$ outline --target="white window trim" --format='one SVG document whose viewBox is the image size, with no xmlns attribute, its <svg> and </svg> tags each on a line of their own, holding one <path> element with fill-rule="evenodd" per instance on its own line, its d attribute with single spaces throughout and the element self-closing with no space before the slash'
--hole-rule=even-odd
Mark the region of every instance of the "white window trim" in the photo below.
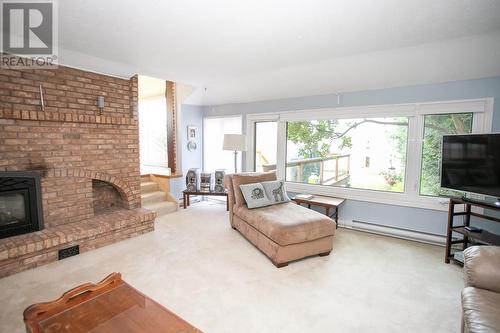
<svg viewBox="0 0 500 333">
<path fill-rule="evenodd" d="M 493 108 L 494 98 L 473 99 L 401 104 L 364 106 L 305 110 L 287 111 L 272 113 L 255 113 L 246 115 L 246 131 L 248 143 L 245 166 L 247 171 L 254 171 L 255 131 L 255 123 L 265 121 L 278 121 L 278 131 L 277 174 L 279 178 L 285 178 L 286 148 L 286 122 L 291 121 L 329 119 L 397 117 L 404 116 L 409 118 L 408 133 L 407 162 L 405 173 L 405 191 L 400 193 L 361 189 L 306 184 L 302 183 L 286 182 L 287 190 L 293 192 L 308 193 L 332 196 L 337 196 L 353 200 L 428 209 L 446 211 L 449 199 L 445 198 L 420 196 L 419 191 L 421 158 L 423 130 L 423 116 L 427 114 L 440 114 L 470 112 L 474 112 L 472 133 L 490 133 L 492 128 Z"/>
</svg>

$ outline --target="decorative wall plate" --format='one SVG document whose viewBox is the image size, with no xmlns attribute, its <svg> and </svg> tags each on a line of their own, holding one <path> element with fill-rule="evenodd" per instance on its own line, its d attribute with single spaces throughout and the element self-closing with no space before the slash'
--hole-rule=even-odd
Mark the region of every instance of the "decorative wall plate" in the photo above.
<svg viewBox="0 0 500 333">
<path fill-rule="evenodd" d="M 191 140 L 189 142 L 188 140 L 187 147 L 188 151 L 193 151 L 197 149 L 197 143 Z"/>
</svg>

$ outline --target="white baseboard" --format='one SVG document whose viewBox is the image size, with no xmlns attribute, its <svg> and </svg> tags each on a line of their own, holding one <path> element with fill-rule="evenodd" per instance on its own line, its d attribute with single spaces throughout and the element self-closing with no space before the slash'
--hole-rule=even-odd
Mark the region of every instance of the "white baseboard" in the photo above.
<svg viewBox="0 0 500 333">
<path fill-rule="evenodd" d="M 387 226 L 359 221 L 345 221 L 339 220 L 339 227 L 365 232 L 408 240 L 435 245 L 444 246 L 446 238 L 440 235 L 415 231 L 407 229 Z"/>
</svg>

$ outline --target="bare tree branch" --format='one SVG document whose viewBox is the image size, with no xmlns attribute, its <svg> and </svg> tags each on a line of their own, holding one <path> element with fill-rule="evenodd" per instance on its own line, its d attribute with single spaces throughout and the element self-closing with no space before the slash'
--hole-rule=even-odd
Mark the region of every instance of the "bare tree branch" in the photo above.
<svg viewBox="0 0 500 333">
<path fill-rule="evenodd" d="M 372 123 L 386 125 L 407 126 L 409 122 L 399 122 L 381 121 L 369 119 L 365 119 L 363 120 L 353 124 L 346 129 L 345 131 L 341 132 L 331 132 L 331 134 L 335 135 L 335 137 L 331 139 L 337 139 L 342 137 L 346 135 L 351 130 L 356 128 L 360 125 L 364 123 Z"/>
</svg>

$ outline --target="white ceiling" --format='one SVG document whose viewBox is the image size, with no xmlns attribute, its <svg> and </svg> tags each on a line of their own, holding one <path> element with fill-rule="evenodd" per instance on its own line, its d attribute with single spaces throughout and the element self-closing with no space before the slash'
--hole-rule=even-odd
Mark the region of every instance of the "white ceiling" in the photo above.
<svg viewBox="0 0 500 333">
<path fill-rule="evenodd" d="M 440 82 L 500 75 L 500 0 L 258 0 L 246 1 L 224 0 L 140 0 L 65 0 L 59 2 L 59 29 L 60 63 L 125 77 L 129 77 L 136 73 L 192 85 L 196 88 L 186 103 L 210 105 L 409 85 Z"/>
</svg>

